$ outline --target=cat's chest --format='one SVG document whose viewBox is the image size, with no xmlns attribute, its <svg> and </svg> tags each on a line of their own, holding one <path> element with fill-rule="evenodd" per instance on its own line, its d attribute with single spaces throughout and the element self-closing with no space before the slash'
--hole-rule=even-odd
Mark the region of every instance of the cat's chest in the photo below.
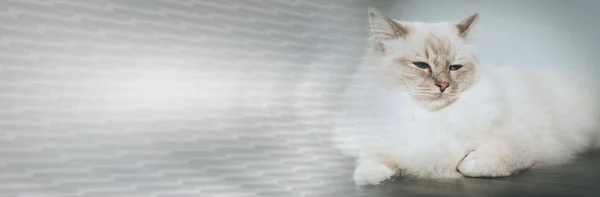
<svg viewBox="0 0 600 197">
<path fill-rule="evenodd" d="M 484 132 L 475 132 L 473 127 L 469 122 L 470 114 L 450 113 L 444 113 L 434 114 L 423 111 L 411 111 L 405 108 L 398 118 L 402 118 L 402 125 L 399 125 L 397 132 L 401 135 L 394 135 L 401 138 L 402 144 L 396 144 L 394 152 L 399 153 L 399 160 L 409 160 L 414 161 L 419 165 L 414 168 L 419 168 L 423 167 L 430 168 L 431 171 L 445 171 L 448 169 L 453 169 L 458 162 L 462 159 L 467 152 L 473 148 L 474 142 L 478 137 L 478 134 Z M 430 166 L 426 161 L 436 161 L 435 165 Z M 406 165 L 413 165 L 407 163 Z"/>
<path fill-rule="evenodd" d="M 474 114 L 465 111 L 461 112 L 459 111 L 451 112 L 453 111 L 431 112 L 416 108 L 404 107 L 400 107 L 397 112 L 399 121 L 403 124 L 399 125 L 406 132 L 412 132 L 425 133 L 435 135 L 453 135 L 465 130 L 465 132 L 470 130 L 470 120 L 473 120 Z"/>
</svg>

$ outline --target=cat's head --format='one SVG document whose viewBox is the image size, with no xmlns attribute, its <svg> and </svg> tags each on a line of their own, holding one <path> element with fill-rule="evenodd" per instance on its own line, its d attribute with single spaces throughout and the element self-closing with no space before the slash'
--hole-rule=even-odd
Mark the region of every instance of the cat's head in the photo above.
<svg viewBox="0 0 600 197">
<path fill-rule="evenodd" d="M 473 85 L 477 77 L 478 62 L 469 45 L 469 37 L 473 26 L 478 18 L 478 14 L 474 14 L 457 23 L 427 23 L 395 21 L 374 8 L 369 8 L 369 17 L 373 39 L 373 53 L 385 69 L 386 75 L 391 76 L 396 82 L 392 85 L 399 86 L 408 93 L 417 101 L 432 110 L 440 109 L 451 104 L 460 97 L 461 93 Z"/>
</svg>

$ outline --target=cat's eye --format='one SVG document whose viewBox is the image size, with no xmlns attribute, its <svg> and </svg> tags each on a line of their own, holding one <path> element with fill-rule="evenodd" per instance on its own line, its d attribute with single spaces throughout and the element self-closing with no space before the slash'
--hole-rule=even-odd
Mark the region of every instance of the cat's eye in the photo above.
<svg viewBox="0 0 600 197">
<path fill-rule="evenodd" d="M 461 65 L 451 65 L 449 68 L 449 70 L 454 71 L 461 69 L 463 66 Z"/>
<path fill-rule="evenodd" d="M 413 64 L 419 68 L 423 69 L 427 69 L 430 68 L 429 64 L 428 64 L 424 62 L 413 62 Z"/>
</svg>

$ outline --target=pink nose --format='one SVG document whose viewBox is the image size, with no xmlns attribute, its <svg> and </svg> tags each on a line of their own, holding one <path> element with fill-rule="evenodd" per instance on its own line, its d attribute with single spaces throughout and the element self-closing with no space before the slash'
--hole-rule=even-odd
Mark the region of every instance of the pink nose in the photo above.
<svg viewBox="0 0 600 197">
<path fill-rule="evenodd" d="M 439 87 L 440 91 L 443 92 L 447 89 L 448 86 L 449 88 L 449 83 L 447 82 L 436 82 L 436 84 L 435 85 Z"/>
</svg>

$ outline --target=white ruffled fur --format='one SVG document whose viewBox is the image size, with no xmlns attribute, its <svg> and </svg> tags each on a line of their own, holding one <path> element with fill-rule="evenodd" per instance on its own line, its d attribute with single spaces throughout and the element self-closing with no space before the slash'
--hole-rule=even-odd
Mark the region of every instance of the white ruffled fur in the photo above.
<svg viewBox="0 0 600 197">
<path fill-rule="evenodd" d="M 365 163 L 360 159 L 369 159 L 373 156 L 382 156 L 393 161 L 404 175 L 433 178 L 452 178 L 466 176 L 507 176 L 520 169 L 565 163 L 578 154 L 591 148 L 596 143 L 599 116 L 594 83 L 585 81 L 577 75 L 569 75 L 565 72 L 520 69 L 504 67 L 497 69 L 490 67 L 480 77 L 473 87 L 463 93 L 457 102 L 440 111 L 431 112 L 418 105 L 407 93 L 386 89 L 368 75 L 357 75 L 349 87 L 344 100 L 350 105 L 345 105 L 336 134 L 338 148 L 348 155 L 357 157 L 357 163 Z M 355 177 L 358 184 L 369 177 Z M 459 166 L 464 157 L 469 163 Z M 478 159 L 486 159 L 479 163 L 471 162 Z"/>
<path fill-rule="evenodd" d="M 599 126 L 598 84 L 582 75 L 566 69 L 527 68 L 503 66 L 478 66 L 478 74 L 472 86 L 461 93 L 457 101 L 438 111 L 429 110 L 413 99 L 408 91 L 387 84 L 384 76 L 391 57 L 369 57 L 353 78 L 341 100 L 341 111 L 335 137 L 337 147 L 346 154 L 357 158 L 357 166 L 353 179 L 358 185 L 377 184 L 389 178 L 397 171 L 405 175 L 429 178 L 487 177 L 507 176 L 524 169 L 565 163 L 584 151 L 589 150 L 597 143 Z"/>
</svg>

